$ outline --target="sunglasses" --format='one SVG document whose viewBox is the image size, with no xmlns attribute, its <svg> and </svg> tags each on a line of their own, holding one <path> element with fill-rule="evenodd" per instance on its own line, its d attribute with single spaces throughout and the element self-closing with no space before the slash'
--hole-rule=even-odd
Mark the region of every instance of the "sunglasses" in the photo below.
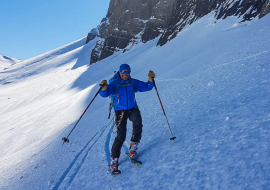
<svg viewBox="0 0 270 190">
<path fill-rule="evenodd" d="M 122 71 L 119 73 L 126 74 L 130 74 L 130 71 Z"/>
</svg>

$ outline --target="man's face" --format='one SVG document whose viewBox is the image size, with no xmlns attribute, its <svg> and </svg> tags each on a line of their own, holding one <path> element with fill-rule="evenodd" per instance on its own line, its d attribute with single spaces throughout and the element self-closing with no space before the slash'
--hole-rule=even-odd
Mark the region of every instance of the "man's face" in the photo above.
<svg viewBox="0 0 270 190">
<path fill-rule="evenodd" d="M 125 81 L 128 80 L 128 79 L 130 75 L 130 71 L 128 70 L 122 70 L 120 73 L 120 75 L 121 79 Z"/>
</svg>

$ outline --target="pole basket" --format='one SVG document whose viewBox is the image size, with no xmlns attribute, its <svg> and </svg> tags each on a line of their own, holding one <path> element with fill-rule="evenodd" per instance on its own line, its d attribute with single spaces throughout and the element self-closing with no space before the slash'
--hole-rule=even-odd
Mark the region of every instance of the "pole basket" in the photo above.
<svg viewBox="0 0 270 190">
<path fill-rule="evenodd" d="M 61 139 L 65 142 L 64 143 L 66 142 L 67 143 L 69 143 L 69 139 L 65 137 L 64 137 Z"/>
</svg>

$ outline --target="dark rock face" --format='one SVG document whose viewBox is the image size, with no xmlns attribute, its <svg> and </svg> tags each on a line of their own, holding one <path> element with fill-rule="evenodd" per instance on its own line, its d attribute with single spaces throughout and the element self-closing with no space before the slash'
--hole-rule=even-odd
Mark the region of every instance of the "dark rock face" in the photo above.
<svg viewBox="0 0 270 190">
<path fill-rule="evenodd" d="M 233 4 L 228 3 L 225 1 L 221 2 L 221 4 L 216 6 L 217 8 L 215 9 L 220 10 L 221 10 L 217 16 L 217 19 L 223 19 L 229 16 L 233 16 L 231 15 L 238 16 L 236 15 L 241 16 L 243 15 L 243 21 L 251 20 L 253 18 L 257 16 L 261 13 L 263 5 L 269 0 L 246 0 L 242 1 L 235 1 L 235 3 Z"/>
<path fill-rule="evenodd" d="M 231 1 L 225 0 L 199 0 L 195 1 L 187 0 L 189 1 L 181 0 L 177 0 L 176 10 L 171 23 L 167 29 L 162 35 L 157 45 L 161 45 L 161 46 L 165 44 L 172 39 L 177 36 L 178 33 L 186 26 L 191 24 L 195 21 L 204 16 L 212 11 L 215 11 L 215 15 L 216 19 L 224 19 L 230 16 L 237 16 L 243 18 L 243 22 L 259 16 L 263 9 L 263 6 L 266 5 L 268 0 L 229 0 Z M 269 9 L 270 4 L 268 7 L 268 12 L 270 12 Z M 267 8 L 265 7 L 266 12 L 267 12 Z"/>
<path fill-rule="evenodd" d="M 259 18 L 261 18 L 267 14 L 270 13 L 270 0 L 266 0 L 266 1 L 263 6 L 261 12 L 259 16 Z"/>
<path fill-rule="evenodd" d="M 91 60 L 90 64 L 94 63 L 107 57 L 118 51 L 123 50 L 123 52 L 128 50 L 139 41 L 146 42 L 161 36 L 157 45 L 162 46 L 175 37 L 183 28 L 209 13 L 214 11 L 216 19 L 224 19 L 232 15 L 237 16 L 242 18 L 242 22 L 258 17 L 262 17 L 270 12 L 270 0 L 111 0 L 106 18 L 103 19 L 97 29 L 93 29 L 88 35 L 87 39 L 87 43 L 96 37 L 100 37 L 91 54 Z"/>
<path fill-rule="evenodd" d="M 129 43 L 136 42 L 135 38 L 138 39 L 137 34 L 144 43 L 159 36 L 165 29 L 169 24 L 171 20 L 172 15 L 172 11 L 176 0 L 169 0 L 165 1 L 155 0 L 111 0 L 110 3 L 107 16 L 103 19 L 101 23 L 98 27 L 100 40 L 97 43 L 94 49 L 91 54 L 91 64 L 103 59 L 122 49 L 126 48 Z M 88 36 L 87 42 L 94 38 L 91 31 Z"/>
<path fill-rule="evenodd" d="M 92 40 L 99 35 L 99 32 L 97 28 L 95 28 L 91 30 L 90 33 L 89 32 L 86 40 L 86 44 L 90 41 Z"/>
</svg>

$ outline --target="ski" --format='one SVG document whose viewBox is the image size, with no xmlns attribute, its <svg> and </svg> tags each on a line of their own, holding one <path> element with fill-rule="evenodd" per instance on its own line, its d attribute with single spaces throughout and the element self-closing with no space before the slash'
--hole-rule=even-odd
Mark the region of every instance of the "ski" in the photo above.
<svg viewBox="0 0 270 190">
<path fill-rule="evenodd" d="M 138 166 L 142 165 L 142 163 L 139 159 L 138 161 L 138 158 L 130 158 L 129 153 L 126 153 L 126 154 L 131 162 L 132 163 Z"/>
<path fill-rule="evenodd" d="M 136 159 L 129 159 L 132 161 L 130 162 L 139 166 L 142 165 L 142 162 Z"/>
<path fill-rule="evenodd" d="M 111 175 L 116 176 L 122 173 L 121 172 L 120 170 L 112 170 L 111 173 Z"/>
</svg>

